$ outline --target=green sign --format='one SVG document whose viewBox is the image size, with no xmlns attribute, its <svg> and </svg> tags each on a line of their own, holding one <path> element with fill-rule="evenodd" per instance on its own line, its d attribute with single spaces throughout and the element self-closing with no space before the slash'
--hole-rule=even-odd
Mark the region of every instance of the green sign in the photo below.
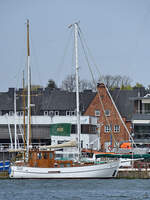
<svg viewBox="0 0 150 200">
<path fill-rule="evenodd" d="M 50 125 L 50 135 L 53 136 L 70 136 L 71 130 L 71 124 L 69 123 L 57 123 L 59 124 L 54 124 Z"/>
</svg>

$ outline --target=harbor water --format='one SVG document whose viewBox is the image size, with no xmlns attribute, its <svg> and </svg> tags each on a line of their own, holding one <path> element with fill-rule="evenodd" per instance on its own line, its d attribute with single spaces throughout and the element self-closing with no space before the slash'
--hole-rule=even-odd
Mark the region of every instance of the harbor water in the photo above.
<svg viewBox="0 0 150 200">
<path fill-rule="evenodd" d="M 0 181 L 0 200 L 28 200 L 32 199 L 33 200 L 106 200 L 150 200 L 150 179 L 104 179 L 106 180 L 101 179 L 93 180 L 95 179 L 89 180 L 32 180 L 15 180 L 5 179 Z"/>
</svg>

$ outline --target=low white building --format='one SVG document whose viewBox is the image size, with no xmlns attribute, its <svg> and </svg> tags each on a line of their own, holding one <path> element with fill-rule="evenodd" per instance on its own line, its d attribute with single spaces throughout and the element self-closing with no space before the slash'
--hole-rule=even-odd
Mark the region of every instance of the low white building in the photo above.
<svg viewBox="0 0 150 200">
<path fill-rule="evenodd" d="M 72 140 L 76 140 L 77 138 L 76 127 L 76 116 L 52 116 L 54 117 L 48 116 L 32 116 L 31 119 L 31 143 L 34 144 L 55 144 L 59 144 Z M 12 145 L 14 146 L 15 138 L 15 125 L 16 123 L 17 131 L 16 130 L 17 138 L 17 143 L 23 144 L 23 116 L 14 116 L 2 115 L 4 116 L 0 116 L 0 140 L 5 142 L 1 142 L 1 146 L 3 146 L 7 144 Z M 82 116 L 80 117 L 81 129 L 81 133 L 80 137 L 81 145 L 82 148 L 94 149 L 98 149 L 99 147 L 99 134 L 97 128 L 97 119 L 96 117 L 86 116 Z M 51 125 L 57 124 L 61 124 L 62 123 L 67 123 L 71 124 L 71 130 L 69 135 L 65 136 L 61 135 L 61 134 L 56 136 L 50 133 L 50 129 Z M 75 151 L 76 148 L 72 148 L 71 151 Z M 70 149 L 65 149 L 65 151 L 70 151 Z M 27 117 L 25 120 L 26 122 L 27 123 Z M 27 130 L 27 124 L 26 125 L 26 132 Z"/>
</svg>

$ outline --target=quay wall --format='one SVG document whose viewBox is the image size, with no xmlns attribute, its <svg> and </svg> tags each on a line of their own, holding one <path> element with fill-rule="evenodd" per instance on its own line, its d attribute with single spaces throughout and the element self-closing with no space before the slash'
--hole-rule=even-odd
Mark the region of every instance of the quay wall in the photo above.
<svg viewBox="0 0 150 200">
<path fill-rule="evenodd" d="M 130 179 L 149 179 L 150 177 L 150 168 L 146 169 L 147 168 L 138 169 L 132 168 L 134 169 L 119 169 L 118 173 L 116 178 L 121 179 L 121 178 Z"/>
</svg>

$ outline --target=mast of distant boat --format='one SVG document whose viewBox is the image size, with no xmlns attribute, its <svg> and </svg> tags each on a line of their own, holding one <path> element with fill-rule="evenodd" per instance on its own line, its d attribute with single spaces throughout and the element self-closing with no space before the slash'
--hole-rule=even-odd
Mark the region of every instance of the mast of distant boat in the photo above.
<svg viewBox="0 0 150 200">
<path fill-rule="evenodd" d="M 24 110 L 23 115 L 23 128 L 24 132 L 23 130 L 24 134 L 24 138 L 23 136 L 24 140 L 24 149 L 26 149 L 26 136 L 25 129 L 26 131 L 25 122 L 25 85 L 24 74 L 24 70 L 23 72 L 23 106 Z M 24 161 L 25 159 L 25 150 L 24 152 Z"/>
<path fill-rule="evenodd" d="M 14 94 L 14 122 L 15 120 L 14 124 L 14 128 L 15 142 L 15 150 L 17 150 L 17 130 L 16 117 L 16 89 L 15 87 Z"/>
</svg>

